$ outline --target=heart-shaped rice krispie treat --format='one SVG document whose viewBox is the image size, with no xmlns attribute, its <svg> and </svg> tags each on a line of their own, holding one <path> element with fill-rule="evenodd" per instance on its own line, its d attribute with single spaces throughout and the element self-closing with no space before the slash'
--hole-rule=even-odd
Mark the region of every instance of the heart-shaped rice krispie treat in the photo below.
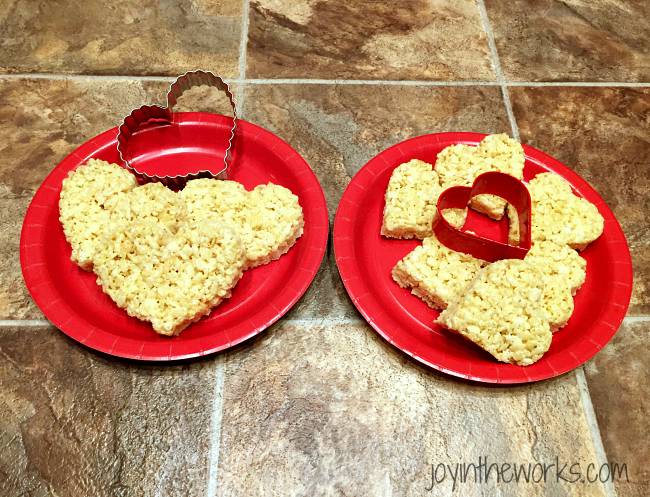
<svg viewBox="0 0 650 497">
<path fill-rule="evenodd" d="M 393 170 L 385 195 L 385 204 L 381 234 L 387 237 L 408 239 L 412 238 L 423 239 L 433 234 L 432 227 L 432 221 L 437 209 L 436 207 L 439 195 L 443 192 L 437 173 L 433 169 L 432 165 L 418 159 L 414 159 L 406 163 L 402 164 Z M 466 222 L 467 209 L 448 209 L 442 212 L 444 217 L 453 225 L 459 228 Z"/>
<path fill-rule="evenodd" d="M 393 279 L 403 288 L 410 288 L 413 294 L 435 309 L 446 309 L 449 303 L 453 301 L 465 286 L 487 262 L 475 258 L 471 255 L 451 250 L 440 243 L 435 236 L 431 235 L 425 239 L 423 243 L 397 263 L 392 272 Z"/>
<path fill-rule="evenodd" d="M 246 268 L 255 267 L 277 259 L 287 251 L 303 233 L 304 223 L 302 209 L 298 201 L 298 197 L 286 188 L 275 184 L 259 185 L 249 192 L 240 184 L 233 181 L 208 179 L 196 179 L 188 182 L 181 194 L 187 205 L 189 221 L 199 221 L 215 217 L 234 227 L 242 238 L 247 254 Z"/>
<path fill-rule="evenodd" d="M 94 256 L 94 271 L 98 277 L 97 281 L 111 298 L 130 315 L 150 322 L 157 333 L 170 336 L 178 334 L 186 327 L 208 313 L 223 300 L 230 297 L 231 291 L 242 275 L 246 258 L 242 240 L 233 229 L 215 220 L 181 226 L 175 234 L 161 223 L 152 221 L 125 221 L 112 223 L 111 228 L 105 232 Z"/>
<path fill-rule="evenodd" d="M 59 202 L 60 218 L 66 238 L 72 248 L 71 260 L 87 271 L 92 270 L 92 258 L 95 251 L 97 242 L 110 217 L 109 210 L 105 209 L 105 204 L 110 203 L 117 196 L 131 191 L 139 185 L 131 173 L 120 167 L 102 160 L 90 159 L 86 164 L 69 173 L 68 177 L 63 180 L 62 189 Z"/>
<path fill-rule="evenodd" d="M 543 311 L 548 319 L 551 331 L 555 332 L 565 326 L 573 312 L 574 308 L 573 296 L 584 282 L 586 277 L 586 261 L 577 252 L 566 245 L 558 245 L 550 241 L 535 241 L 532 245 L 524 260 L 533 266 L 541 276 L 544 286 L 541 304 Z"/>
<path fill-rule="evenodd" d="M 455 186 L 471 186 L 478 175 L 491 171 L 501 171 L 522 180 L 525 158 L 523 148 L 520 143 L 503 134 L 486 136 L 477 147 L 460 144 L 447 147 L 438 154 L 435 166 L 443 190 Z M 506 201 L 499 197 L 492 195 L 478 195 L 470 200 L 470 207 L 477 211 L 485 214 L 494 219 L 499 220 L 503 215 Z"/>
<path fill-rule="evenodd" d="M 504 259 L 491 264 L 479 272 L 471 282 L 448 308 L 440 314 L 437 323 L 452 331 L 460 334 L 493 355 L 499 361 L 525 366 L 532 364 L 541 358 L 550 347 L 552 336 L 548 321 L 540 305 L 544 287 L 540 274 L 526 261 L 511 259 Z"/>
<path fill-rule="evenodd" d="M 553 173 L 539 173 L 527 185 L 532 200 L 531 211 L 531 240 L 549 240 L 561 245 L 565 244 L 576 250 L 583 250 L 603 233 L 604 219 L 595 206 L 586 200 L 573 194 L 570 184 L 558 175 Z"/>
</svg>

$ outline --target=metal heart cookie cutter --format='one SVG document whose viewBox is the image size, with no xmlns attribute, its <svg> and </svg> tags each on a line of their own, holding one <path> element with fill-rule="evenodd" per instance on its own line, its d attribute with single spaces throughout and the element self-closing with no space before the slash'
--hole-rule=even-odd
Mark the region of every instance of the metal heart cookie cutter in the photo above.
<svg viewBox="0 0 650 497">
<path fill-rule="evenodd" d="M 166 186 L 177 187 L 181 186 L 189 180 L 200 178 L 207 178 L 228 179 L 228 168 L 231 163 L 237 128 L 237 119 L 235 102 L 227 84 L 219 77 L 208 71 L 197 70 L 186 73 L 175 80 L 171 85 L 167 95 L 167 107 L 156 105 L 146 105 L 134 110 L 127 116 L 119 127 L 117 138 L 117 149 L 121 159 L 129 170 L 142 182 L 161 182 Z M 184 174 L 172 175 L 160 175 L 138 169 L 129 160 L 126 154 L 129 140 L 151 124 L 157 126 L 171 125 L 173 121 L 173 108 L 177 101 L 184 92 L 196 86 L 211 86 L 223 91 L 229 99 L 233 110 L 233 120 L 228 143 L 223 160 L 223 168 L 216 173 L 206 169 L 201 169 Z M 159 145 L 163 150 L 166 144 Z"/>
<path fill-rule="evenodd" d="M 505 173 L 491 170 L 478 176 L 471 187 L 467 186 L 456 186 L 448 188 L 439 196 L 437 206 L 437 214 L 434 218 L 432 226 L 434 234 L 441 244 L 455 251 L 469 254 L 476 258 L 491 262 L 495 262 L 501 259 L 524 259 L 531 246 L 531 199 L 528 190 L 524 184 L 515 177 Z M 519 242 L 517 246 L 507 243 L 503 243 L 468 232 L 464 232 L 452 226 L 442 215 L 443 210 L 452 208 L 463 209 L 467 207 L 471 198 L 482 194 L 491 194 L 503 198 L 517 210 L 519 225 Z"/>
</svg>

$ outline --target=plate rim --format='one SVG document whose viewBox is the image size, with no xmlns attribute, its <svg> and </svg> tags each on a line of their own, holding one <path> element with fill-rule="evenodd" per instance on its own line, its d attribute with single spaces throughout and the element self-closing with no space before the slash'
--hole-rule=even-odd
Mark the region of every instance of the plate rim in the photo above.
<svg viewBox="0 0 650 497">
<path fill-rule="evenodd" d="M 394 169 L 402 162 L 395 162 L 406 151 L 421 150 L 421 142 L 433 142 L 475 145 L 489 134 L 468 132 L 443 132 L 423 135 L 399 142 L 371 158 L 355 175 L 346 188 L 337 209 L 333 231 L 333 247 L 337 264 L 344 286 L 354 305 L 371 327 L 392 345 L 421 363 L 449 375 L 483 383 L 500 384 L 518 384 L 539 381 L 564 374 L 578 367 L 595 355 L 607 344 L 618 330 L 624 319 L 631 300 L 633 280 L 633 268 L 628 244 L 623 231 L 610 208 L 595 190 L 578 174 L 556 159 L 533 147 L 523 144 L 526 160 L 542 165 L 549 165 L 567 172 L 565 178 L 570 181 L 572 188 L 582 196 L 587 192 L 598 199 L 595 205 L 601 213 L 606 212 L 605 221 L 616 238 L 615 242 L 624 246 L 620 259 L 613 262 L 619 265 L 617 274 L 621 276 L 615 283 L 619 284 L 613 301 L 608 302 L 611 319 L 598 322 L 595 327 L 602 339 L 597 343 L 590 337 L 588 341 L 590 347 L 587 353 L 580 351 L 579 357 L 572 351 L 565 352 L 562 357 L 571 356 L 571 365 L 546 362 L 547 368 L 544 373 L 530 374 L 525 367 L 494 361 L 494 372 L 489 375 L 471 372 L 471 363 L 469 371 L 463 371 L 456 367 L 448 367 L 444 364 L 445 354 L 441 350 L 441 362 L 437 363 L 420 356 L 417 348 L 401 346 L 394 338 L 400 326 L 387 326 L 392 320 L 386 311 L 372 299 L 356 262 L 353 238 L 350 232 L 354 222 L 350 216 L 358 206 L 357 201 L 364 197 L 368 183 L 388 168 Z M 499 369 L 513 366 L 520 369 L 520 374 L 502 376 Z"/>
<path fill-rule="evenodd" d="M 174 342 L 175 337 L 161 337 L 152 330 L 152 340 L 141 340 L 123 336 L 112 342 L 105 340 L 100 329 L 77 314 L 66 303 L 65 298 L 58 293 L 50 278 L 44 278 L 38 268 L 46 265 L 43 259 L 45 231 L 49 228 L 38 219 L 58 208 L 62 180 L 75 168 L 85 163 L 92 153 L 116 143 L 118 127 L 110 129 L 86 141 L 65 157 L 45 178 L 32 198 L 22 223 L 19 248 L 21 271 L 28 291 L 35 303 L 48 320 L 62 332 L 74 340 L 93 350 L 117 357 L 142 361 L 177 361 L 205 356 L 228 349 L 259 334 L 285 315 L 307 290 L 313 281 L 325 255 L 329 233 L 329 219 L 327 205 L 323 190 L 313 170 L 301 155 L 286 142 L 273 133 L 252 123 L 238 119 L 238 133 L 244 133 L 251 141 L 260 138 L 273 141 L 272 151 L 289 166 L 289 172 L 301 177 L 301 182 L 309 186 L 298 194 L 309 195 L 313 220 L 310 227 L 305 226 L 302 238 L 308 229 L 311 237 L 300 260 L 309 264 L 295 267 L 293 273 L 298 279 L 282 289 L 269 304 L 252 316 L 241 320 L 247 324 L 245 330 L 232 337 L 228 336 L 225 344 L 215 346 L 214 334 L 196 337 L 191 344 L 187 342 Z M 173 113 L 178 123 L 195 122 L 198 126 L 219 124 L 229 119 L 222 115 L 199 112 Z"/>
</svg>

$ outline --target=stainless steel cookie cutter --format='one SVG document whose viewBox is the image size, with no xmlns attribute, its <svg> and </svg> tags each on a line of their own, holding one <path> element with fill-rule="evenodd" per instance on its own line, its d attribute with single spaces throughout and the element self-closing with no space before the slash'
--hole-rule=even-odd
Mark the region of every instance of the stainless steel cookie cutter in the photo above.
<svg viewBox="0 0 650 497">
<path fill-rule="evenodd" d="M 119 128 L 117 138 L 117 149 L 121 159 L 135 176 L 145 182 L 160 182 L 168 186 L 179 186 L 190 180 L 200 178 L 208 178 L 227 179 L 228 168 L 230 164 L 235 141 L 237 126 L 236 119 L 237 119 L 235 102 L 227 84 L 218 76 L 208 71 L 197 70 L 188 72 L 176 79 L 171 85 L 167 95 L 167 107 L 153 105 L 149 106 L 145 105 L 132 111 Z M 129 164 L 126 154 L 128 141 L 141 126 L 153 120 L 172 122 L 173 118 L 172 110 L 178 99 L 186 91 L 193 87 L 205 85 L 215 87 L 224 92 L 229 99 L 233 110 L 233 124 L 229 144 L 224 157 L 224 168 L 216 174 L 207 170 L 202 170 L 184 175 L 170 176 L 160 176 L 139 171 Z"/>
</svg>

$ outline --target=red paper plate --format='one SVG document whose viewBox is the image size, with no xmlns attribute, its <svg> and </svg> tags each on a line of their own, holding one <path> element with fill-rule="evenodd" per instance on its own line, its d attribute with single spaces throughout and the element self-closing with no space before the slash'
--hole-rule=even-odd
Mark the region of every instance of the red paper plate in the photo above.
<svg viewBox="0 0 650 497">
<path fill-rule="evenodd" d="M 70 261 L 71 248 L 65 239 L 59 217 L 58 201 L 63 180 L 70 171 L 94 158 L 120 163 L 116 145 L 117 127 L 85 143 L 58 165 L 39 188 L 26 214 L 21 235 L 20 256 L 23 275 L 31 296 L 48 319 L 70 337 L 96 350 L 120 357 L 144 360 L 174 360 L 201 356 L 231 347 L 261 332 L 287 312 L 306 290 L 313 279 L 323 258 L 328 236 L 328 216 L 326 202 L 319 183 L 309 166 L 290 146 L 271 133 L 250 123 L 238 120 L 238 135 L 228 178 L 242 183 L 249 191 L 257 185 L 272 182 L 286 187 L 296 194 L 303 209 L 305 225 L 304 233 L 287 254 L 269 264 L 246 271 L 232 293 L 232 297 L 213 310 L 210 315 L 193 324 L 176 337 L 158 336 L 149 324 L 131 317 L 108 297 L 96 283 L 96 276 L 81 269 Z M 206 113 L 174 113 L 174 121 L 186 138 L 181 146 L 161 149 L 161 154 L 175 154 L 178 160 L 191 160 L 215 158 L 215 164 L 222 160 L 226 142 L 215 143 L 213 136 L 229 136 L 233 119 Z"/>
<path fill-rule="evenodd" d="M 380 236 L 384 204 L 384 196 L 390 176 L 395 167 L 416 158 L 433 164 L 442 148 L 455 144 L 477 145 L 486 135 L 473 133 L 440 133 L 407 140 L 380 153 L 361 169 L 348 186 L 339 205 L 334 226 L 334 249 L 339 270 L 345 286 L 355 305 L 372 327 L 389 342 L 421 362 L 441 371 L 471 380 L 494 383 L 519 383 L 536 381 L 560 375 L 580 365 L 595 355 L 614 335 L 625 316 L 632 292 L 632 265 L 626 239 L 614 215 L 602 199 L 582 178 L 558 161 L 540 151 L 524 145 L 526 157 L 524 176 L 526 182 L 539 173 L 551 171 L 560 175 L 571 184 L 576 194 L 595 204 L 605 219 L 604 234 L 580 254 L 587 260 L 587 279 L 575 297 L 575 310 L 567 326 L 555 333 L 549 351 L 535 364 L 525 367 L 501 363 L 469 341 L 433 323 L 440 313 L 392 281 L 391 272 L 395 264 L 422 242 L 415 240 L 396 240 Z M 507 235 L 505 215 L 501 223 L 492 225 L 495 234 Z M 493 223 L 470 211 L 474 223 Z"/>
</svg>

